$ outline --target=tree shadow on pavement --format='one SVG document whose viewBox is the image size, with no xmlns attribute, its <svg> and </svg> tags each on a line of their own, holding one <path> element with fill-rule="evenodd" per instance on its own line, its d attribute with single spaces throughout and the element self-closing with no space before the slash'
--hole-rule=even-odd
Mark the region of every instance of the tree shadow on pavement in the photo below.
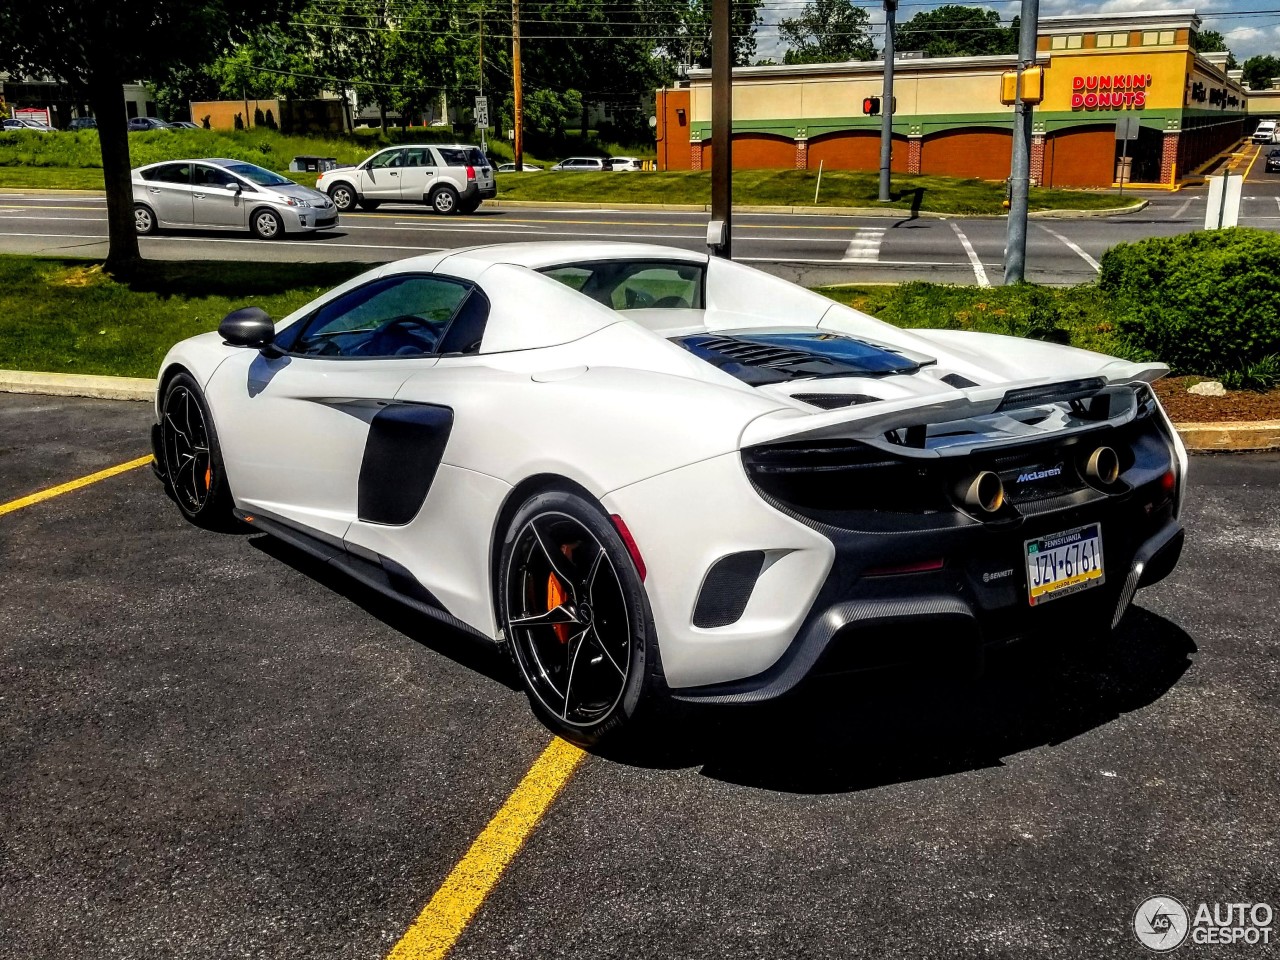
<svg viewBox="0 0 1280 960">
<path fill-rule="evenodd" d="M 983 677 L 967 681 L 937 677 L 921 681 L 918 669 L 836 677 L 815 681 L 783 701 L 749 708 L 702 707 L 678 709 L 662 732 L 608 757 L 618 762 L 663 769 L 698 766 L 703 776 L 744 786 L 794 793 L 843 793 L 1003 765 L 1002 758 L 1038 747 L 1062 743 L 1160 699 L 1191 666 L 1196 644 L 1178 625 L 1133 606 L 1110 644 L 1088 650 L 1035 649 L 1027 642 L 989 656 Z"/>
</svg>

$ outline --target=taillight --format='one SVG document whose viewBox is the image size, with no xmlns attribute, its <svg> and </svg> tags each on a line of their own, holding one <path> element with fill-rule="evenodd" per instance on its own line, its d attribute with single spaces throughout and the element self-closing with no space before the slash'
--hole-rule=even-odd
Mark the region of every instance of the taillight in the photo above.
<svg viewBox="0 0 1280 960">
<path fill-rule="evenodd" d="M 468 181 L 475 181 L 476 177 L 475 168 L 469 164 L 466 168 L 466 172 Z"/>
</svg>

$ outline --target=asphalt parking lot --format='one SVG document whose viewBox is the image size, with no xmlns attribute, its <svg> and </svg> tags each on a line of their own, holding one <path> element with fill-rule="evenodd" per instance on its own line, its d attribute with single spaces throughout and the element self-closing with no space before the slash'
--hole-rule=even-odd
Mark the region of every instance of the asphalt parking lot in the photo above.
<svg viewBox="0 0 1280 960">
<path fill-rule="evenodd" d="M 982 681 L 924 681 L 911 674 L 812 689 L 776 707 L 685 715 L 651 750 L 585 758 L 452 949 L 452 957 L 1143 957 L 1130 925 L 1138 902 L 1159 893 L 1190 902 L 1280 902 L 1280 612 L 1280 453 L 1194 458 L 1184 561 L 1171 578 L 1142 594 L 1112 643 L 1101 650 L 1018 649 L 994 660 Z M 410 616 L 258 534 L 214 534 L 186 525 L 145 466 L 0 516 L 0 958 L 386 957 L 549 743 L 500 656 L 467 637 Z M 0 395 L 0 504 L 147 454 L 147 404 Z M 1279 949 L 1270 947 L 1183 945 L 1182 955 L 1266 956 Z"/>
</svg>

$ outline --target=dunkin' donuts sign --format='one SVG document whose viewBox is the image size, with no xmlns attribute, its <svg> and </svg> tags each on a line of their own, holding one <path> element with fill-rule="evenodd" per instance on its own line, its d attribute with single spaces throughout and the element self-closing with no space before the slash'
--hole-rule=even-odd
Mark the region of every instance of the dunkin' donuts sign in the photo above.
<svg viewBox="0 0 1280 960">
<path fill-rule="evenodd" d="M 1152 82 L 1151 74 L 1119 74 L 1109 75 L 1075 76 L 1072 82 L 1072 110 L 1119 109 L 1143 109 L 1146 104 L 1146 92 Z"/>
</svg>

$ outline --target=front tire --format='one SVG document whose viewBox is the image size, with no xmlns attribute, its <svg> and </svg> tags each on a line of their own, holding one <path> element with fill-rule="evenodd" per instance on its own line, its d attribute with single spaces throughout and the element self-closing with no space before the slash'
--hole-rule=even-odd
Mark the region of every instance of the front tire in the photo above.
<svg viewBox="0 0 1280 960">
<path fill-rule="evenodd" d="M 161 408 L 160 450 L 162 455 L 161 471 L 167 489 L 186 519 L 200 526 L 213 529 L 226 529 L 234 525 L 233 502 L 222 459 L 216 431 L 203 394 L 193 378 L 185 373 L 179 373 L 167 384 Z"/>
<path fill-rule="evenodd" d="M 526 501 L 512 518 L 503 541 L 496 594 L 499 622 L 503 627 L 506 645 L 536 715 L 559 736 L 584 748 L 616 741 L 636 727 L 638 716 L 657 698 L 658 676 L 655 629 L 645 591 L 628 551 L 607 515 L 597 504 L 575 493 L 557 490 L 541 493 Z"/>
<path fill-rule="evenodd" d="M 252 213 L 250 226 L 252 234 L 260 240 L 272 240 L 281 238 L 285 232 L 284 223 L 280 216 L 270 209 L 262 208 Z"/>
<path fill-rule="evenodd" d="M 353 188 L 343 182 L 336 185 L 329 190 L 329 195 L 335 206 L 341 212 L 348 212 L 354 209 L 358 199 Z"/>
<path fill-rule="evenodd" d="M 459 196 L 456 190 L 448 186 L 442 186 L 431 193 L 429 203 L 435 213 L 442 215 L 451 215 L 458 212 L 459 204 Z"/>
</svg>

